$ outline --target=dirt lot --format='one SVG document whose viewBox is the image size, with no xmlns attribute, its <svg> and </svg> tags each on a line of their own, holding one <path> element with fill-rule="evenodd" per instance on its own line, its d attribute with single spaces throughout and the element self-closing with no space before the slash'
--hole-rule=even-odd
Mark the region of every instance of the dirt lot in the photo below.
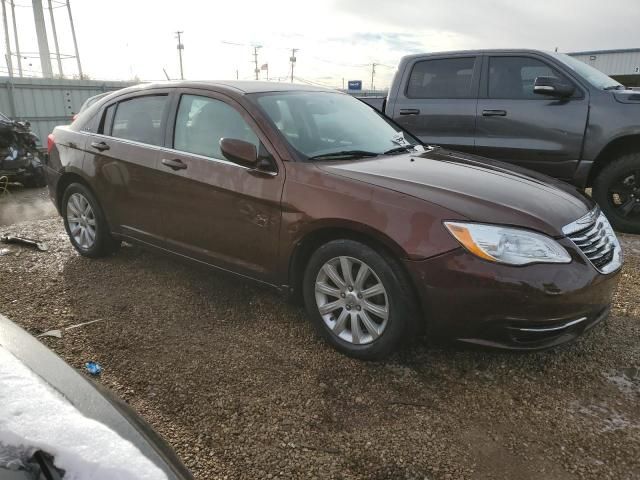
<svg viewBox="0 0 640 480">
<path fill-rule="evenodd" d="M 118 255 L 98 261 L 78 257 L 68 242 L 62 224 L 38 193 L 30 202 L 39 219 L 0 227 L 0 232 L 33 236 L 46 241 L 51 249 L 45 253 L 14 247 L 0 259 L 0 311 L 33 333 L 94 320 L 102 321 L 67 332 L 63 338 L 43 340 L 75 367 L 96 359 L 105 368 L 101 380 L 124 398 L 170 442 L 198 479 L 231 478 L 455 479 L 640 479 L 640 238 L 625 235 L 626 263 L 611 318 L 573 345 L 537 354 L 516 354 L 431 345 L 425 341 L 383 363 L 363 363 L 340 356 L 315 337 L 301 310 L 288 304 L 271 291 L 132 247 L 124 247 Z M 0 217 L 21 194 L 0 204 Z"/>
</svg>

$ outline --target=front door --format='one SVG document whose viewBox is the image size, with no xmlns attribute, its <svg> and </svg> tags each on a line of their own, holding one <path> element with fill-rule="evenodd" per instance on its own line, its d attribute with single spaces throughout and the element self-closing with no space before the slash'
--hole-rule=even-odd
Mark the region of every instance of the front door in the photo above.
<svg viewBox="0 0 640 480">
<path fill-rule="evenodd" d="M 473 152 L 474 146 L 477 96 L 480 74 L 480 62 L 477 57 L 469 55 L 449 58 L 438 58 L 416 61 L 411 67 L 406 82 L 400 89 L 392 113 L 394 120 L 427 144 L 440 145 L 462 151 Z"/>
<path fill-rule="evenodd" d="M 183 90 L 176 102 L 175 122 L 172 139 L 166 142 L 173 147 L 163 149 L 158 167 L 161 173 L 163 194 L 158 198 L 159 206 L 165 213 L 164 234 L 167 247 L 171 250 L 213 265 L 269 281 L 277 263 L 278 245 L 281 211 L 280 202 L 283 186 L 284 172 L 270 152 L 274 151 L 246 111 L 238 104 L 222 95 L 197 91 Z M 221 138 L 234 138 L 254 143 L 260 154 L 272 167 L 253 170 L 229 161 L 222 155 L 219 145 Z"/>
<path fill-rule="evenodd" d="M 478 109 L 476 144 L 476 152 L 480 155 L 504 161 L 543 172 L 558 178 L 571 179 L 580 157 L 588 113 L 588 94 L 577 86 L 572 98 L 560 99 L 532 93 L 535 77 L 556 77 L 567 83 L 573 83 L 543 59 L 532 56 L 495 55 L 486 58 Z"/>
</svg>

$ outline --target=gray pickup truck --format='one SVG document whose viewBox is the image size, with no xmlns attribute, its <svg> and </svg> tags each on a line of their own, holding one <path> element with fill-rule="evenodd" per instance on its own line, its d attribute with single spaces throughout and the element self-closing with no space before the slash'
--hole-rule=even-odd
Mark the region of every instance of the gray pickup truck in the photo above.
<svg viewBox="0 0 640 480">
<path fill-rule="evenodd" d="M 541 172 L 572 183 L 581 188 L 593 187 L 593 196 L 612 223 L 620 231 L 640 233 L 640 92 L 625 89 L 623 85 L 595 69 L 567 55 L 530 50 L 483 50 L 411 55 L 402 58 L 383 106 L 384 113 L 425 142 L 500 160 Z"/>
</svg>

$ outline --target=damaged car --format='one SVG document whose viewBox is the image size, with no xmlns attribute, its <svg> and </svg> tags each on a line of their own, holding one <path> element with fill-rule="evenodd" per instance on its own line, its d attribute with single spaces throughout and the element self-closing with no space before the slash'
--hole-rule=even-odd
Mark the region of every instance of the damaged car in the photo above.
<svg viewBox="0 0 640 480">
<path fill-rule="evenodd" d="M 0 177 L 6 177 L 9 182 L 18 182 L 27 187 L 44 187 L 46 182 L 43 170 L 43 166 L 37 146 L 38 138 L 31 130 L 29 122 L 14 121 L 0 112 Z"/>
</svg>

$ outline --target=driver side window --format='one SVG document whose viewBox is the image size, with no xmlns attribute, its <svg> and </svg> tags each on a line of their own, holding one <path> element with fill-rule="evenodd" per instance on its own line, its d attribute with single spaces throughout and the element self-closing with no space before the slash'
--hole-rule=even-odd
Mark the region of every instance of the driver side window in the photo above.
<svg viewBox="0 0 640 480">
<path fill-rule="evenodd" d="M 254 144 L 258 150 L 260 146 L 259 139 L 240 114 L 233 108 L 220 100 L 194 95 L 184 94 L 181 98 L 176 119 L 174 134 L 174 149 L 217 159 L 224 159 L 219 146 L 221 138 L 232 138 L 246 141 Z"/>
</svg>

